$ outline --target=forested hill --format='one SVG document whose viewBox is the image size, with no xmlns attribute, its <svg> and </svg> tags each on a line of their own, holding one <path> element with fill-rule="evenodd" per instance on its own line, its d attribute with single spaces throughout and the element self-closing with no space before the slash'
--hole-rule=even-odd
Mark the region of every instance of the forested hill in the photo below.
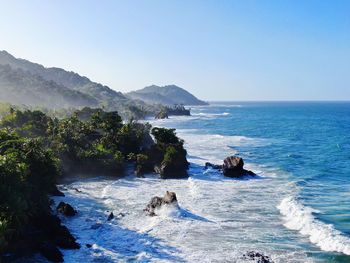
<svg viewBox="0 0 350 263">
<path fill-rule="evenodd" d="M 155 104 L 156 103 L 164 105 L 172 105 L 176 104 L 193 105 L 207 105 L 209 104 L 197 98 L 192 94 L 185 90 L 175 85 L 169 85 L 160 87 L 160 86 L 153 85 L 144 88 L 140 90 L 130 92 L 125 95 L 130 98 L 139 99 L 147 103 Z"/>
<path fill-rule="evenodd" d="M 76 73 L 59 68 L 47 68 L 39 64 L 31 62 L 27 60 L 16 58 L 5 51 L 0 51 L 0 102 L 5 102 L 17 105 L 38 106 L 50 109 L 55 108 L 74 108 L 87 106 L 88 107 L 102 107 L 107 110 L 116 110 L 125 118 L 141 118 L 148 114 L 156 112 L 155 107 L 147 104 L 142 101 L 136 101 L 126 97 L 121 93 L 101 84 L 94 82 L 87 78 Z"/>
<path fill-rule="evenodd" d="M 104 85 L 97 83 L 93 82 L 89 79 L 76 73 L 64 70 L 64 69 L 52 67 L 51 68 L 47 68 L 39 64 L 31 62 L 27 60 L 22 59 L 18 59 L 13 56 L 5 51 L 0 51 L 0 65 L 9 65 L 13 69 L 22 69 L 23 71 L 27 71 L 34 75 L 39 76 L 43 79 L 48 81 L 52 81 L 69 89 L 77 91 L 93 97 L 99 101 L 108 102 L 110 105 L 121 100 L 127 100 L 124 95 L 120 92 L 115 91 Z"/>
<path fill-rule="evenodd" d="M 143 118 L 149 115 L 154 115 L 159 112 L 160 104 L 164 106 L 177 104 L 192 105 L 207 105 L 207 103 L 198 99 L 193 95 L 180 87 L 173 85 L 161 87 L 153 85 L 134 92 L 130 92 L 125 95 L 106 86 L 92 81 L 88 78 L 73 72 L 54 67 L 49 68 L 44 66 L 24 59 L 16 58 L 5 51 L 0 51 L 0 103 L 4 102 L 16 105 L 21 105 L 51 109 L 60 109 L 90 107 L 94 108 L 101 107 L 108 111 L 118 111 L 121 116 L 125 119 L 136 118 Z"/>
</svg>

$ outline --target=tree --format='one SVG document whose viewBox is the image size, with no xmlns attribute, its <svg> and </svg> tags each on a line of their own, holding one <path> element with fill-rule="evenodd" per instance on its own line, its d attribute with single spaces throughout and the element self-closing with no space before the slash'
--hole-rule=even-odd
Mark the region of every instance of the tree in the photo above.
<svg viewBox="0 0 350 263">
<path fill-rule="evenodd" d="M 151 132 L 155 139 L 157 144 L 179 144 L 183 145 L 183 140 L 180 140 L 176 135 L 175 129 L 170 129 L 154 127 Z"/>
</svg>

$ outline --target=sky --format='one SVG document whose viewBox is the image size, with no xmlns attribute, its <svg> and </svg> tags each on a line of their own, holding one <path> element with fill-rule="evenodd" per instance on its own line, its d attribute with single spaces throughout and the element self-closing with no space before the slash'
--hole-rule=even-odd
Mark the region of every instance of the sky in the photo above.
<svg viewBox="0 0 350 263">
<path fill-rule="evenodd" d="M 79 73 L 119 91 L 125 92 L 142 88 L 153 84 L 160 85 L 175 84 L 184 88 L 200 98 L 206 100 L 350 100 L 350 1 L 346 0 L 243 0 L 239 1 L 215 0 L 171 0 L 156 1 L 152 0 L 127 0 L 123 1 L 105 0 L 59 0 L 0 0 L 0 50 L 5 50 L 17 57 L 24 58 L 48 67 L 55 66 Z"/>
</svg>

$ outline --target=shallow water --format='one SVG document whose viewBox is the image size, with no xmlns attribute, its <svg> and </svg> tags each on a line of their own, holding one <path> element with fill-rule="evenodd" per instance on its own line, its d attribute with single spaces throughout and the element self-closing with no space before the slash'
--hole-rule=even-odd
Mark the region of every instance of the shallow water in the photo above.
<svg viewBox="0 0 350 263">
<path fill-rule="evenodd" d="M 130 176 L 117 180 L 94 178 L 66 185 L 66 197 L 56 198 L 56 202 L 63 200 L 73 205 L 79 212 L 76 217 L 62 220 L 77 237 L 83 248 L 78 251 L 64 251 L 65 262 L 246 262 L 242 256 L 248 251 L 254 250 L 268 255 L 276 262 L 350 262 L 350 201 L 349 163 L 350 157 L 350 103 L 221 103 L 205 107 L 192 108 L 192 117 L 174 117 L 167 120 L 151 121 L 153 125 L 177 128 L 179 136 L 185 140 L 190 163 L 190 178 L 178 180 L 160 180 L 154 175 L 138 178 Z M 224 157 L 236 153 L 244 158 L 247 168 L 257 172 L 258 177 L 238 180 L 226 178 L 216 171 L 202 169 L 205 162 L 221 163 Z M 154 195 L 162 196 L 167 190 L 176 192 L 179 201 L 177 206 L 166 207 L 158 212 L 159 216 L 147 217 L 142 210 Z M 107 222 L 108 211 L 112 211 L 117 218 Z M 93 248 L 87 248 L 84 244 L 91 244 Z M 78 193 L 74 188 L 83 191 Z"/>
</svg>

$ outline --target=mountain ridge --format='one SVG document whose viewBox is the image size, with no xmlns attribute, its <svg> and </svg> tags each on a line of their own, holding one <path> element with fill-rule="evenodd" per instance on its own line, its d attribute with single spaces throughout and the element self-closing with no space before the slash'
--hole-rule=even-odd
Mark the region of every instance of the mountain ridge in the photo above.
<svg viewBox="0 0 350 263">
<path fill-rule="evenodd" d="M 118 111 L 124 118 L 131 118 L 150 115 L 154 115 L 159 112 L 159 107 L 167 106 L 175 104 L 196 105 L 206 105 L 207 103 L 198 99 L 187 91 L 175 85 L 169 85 L 161 87 L 155 85 L 149 86 L 139 90 L 123 94 L 99 83 L 91 81 L 88 77 L 82 76 L 75 72 L 56 67 L 46 67 L 38 63 L 35 63 L 25 59 L 17 58 L 6 51 L 0 51 L 0 101 L 18 105 L 37 106 L 52 109 L 62 108 L 101 107 L 108 111 Z"/>
</svg>

